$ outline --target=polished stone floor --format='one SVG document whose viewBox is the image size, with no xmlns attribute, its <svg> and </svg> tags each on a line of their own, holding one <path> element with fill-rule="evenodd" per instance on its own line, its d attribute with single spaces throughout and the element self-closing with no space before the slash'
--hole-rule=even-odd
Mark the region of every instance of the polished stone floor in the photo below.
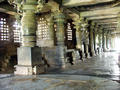
<svg viewBox="0 0 120 90">
<path fill-rule="evenodd" d="M 80 61 L 75 65 L 67 65 L 67 68 L 63 70 L 57 70 L 58 72 L 55 70 L 51 73 L 44 74 L 36 76 L 15 76 L 12 74 L 0 74 L 0 90 L 120 90 L 120 53 L 118 52 L 106 52 L 86 60 L 84 62 Z"/>
</svg>

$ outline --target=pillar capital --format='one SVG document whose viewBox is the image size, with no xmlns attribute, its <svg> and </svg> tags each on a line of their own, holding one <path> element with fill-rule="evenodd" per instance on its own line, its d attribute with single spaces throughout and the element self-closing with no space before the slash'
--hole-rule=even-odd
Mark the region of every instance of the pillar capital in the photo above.
<svg viewBox="0 0 120 90">
<path fill-rule="evenodd" d="M 25 12 L 27 10 L 33 10 L 35 14 L 36 13 L 39 12 L 43 9 L 45 2 L 45 0 L 9 0 L 7 1 L 11 4 L 13 4 L 17 5 L 17 12 L 20 13 Z"/>
<path fill-rule="evenodd" d="M 75 29 L 79 31 L 80 31 L 80 29 L 82 26 L 84 20 L 83 17 L 77 17 L 73 18 L 74 23 L 73 21 L 74 26 L 75 24 Z"/>
<path fill-rule="evenodd" d="M 59 11 L 56 11 L 54 14 L 55 23 L 56 22 L 59 24 L 63 24 L 65 21 L 65 14 L 64 16 L 63 12 Z"/>
</svg>

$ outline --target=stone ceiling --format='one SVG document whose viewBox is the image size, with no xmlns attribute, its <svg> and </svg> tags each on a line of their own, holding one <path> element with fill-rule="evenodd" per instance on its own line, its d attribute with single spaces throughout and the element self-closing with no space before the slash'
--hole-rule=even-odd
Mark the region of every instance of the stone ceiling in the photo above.
<svg viewBox="0 0 120 90">
<path fill-rule="evenodd" d="M 72 13 L 79 15 L 80 15 L 90 21 L 92 21 L 103 27 L 104 29 L 109 30 L 116 30 L 116 32 L 119 32 L 117 27 L 118 25 L 118 20 L 120 19 L 118 19 L 120 15 L 119 16 L 120 10 L 120 0 L 53 0 L 56 2 L 63 6 L 63 7 L 67 9 L 66 12 L 69 14 L 74 14 Z M 14 15 L 16 14 L 14 9 L 13 6 L 9 5 L 6 1 L 8 0 L 0 0 L 0 12 L 3 12 Z M 50 1 L 54 1 L 52 0 L 47 0 Z"/>
<path fill-rule="evenodd" d="M 120 15 L 119 16 L 120 10 L 120 0 L 63 0 L 63 4 L 62 2 L 63 6 L 64 6 L 70 10 L 69 13 L 72 13 L 73 12 L 77 14 L 81 14 L 80 15 L 88 20 L 92 21 L 103 27 L 106 30 L 110 30 L 114 31 L 112 30 L 116 31 L 116 33 L 120 32 L 117 27 L 118 25 L 118 19 Z"/>
</svg>

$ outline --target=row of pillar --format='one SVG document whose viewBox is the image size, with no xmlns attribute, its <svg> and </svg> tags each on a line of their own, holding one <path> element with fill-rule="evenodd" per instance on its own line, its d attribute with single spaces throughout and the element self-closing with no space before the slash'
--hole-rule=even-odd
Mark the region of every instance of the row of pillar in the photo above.
<svg viewBox="0 0 120 90">
<path fill-rule="evenodd" d="M 41 48 L 37 47 L 36 46 L 36 32 L 37 28 L 36 11 L 37 3 L 38 0 L 26 0 L 23 2 L 16 2 L 18 6 L 22 5 L 22 16 L 21 23 L 22 41 L 21 46 L 22 47 L 18 48 L 18 65 L 14 67 L 16 67 L 15 75 L 16 74 L 22 74 L 27 75 L 38 74 L 40 69 L 39 65 L 41 64 L 40 60 L 42 59 L 41 56 Z M 74 23 L 76 31 L 76 42 L 77 42 L 76 46 L 76 50 L 78 50 L 81 58 L 82 59 L 85 57 L 83 56 L 89 57 L 89 53 L 92 56 L 94 56 L 97 52 L 96 40 L 98 28 L 99 27 L 94 25 L 96 24 L 92 22 L 89 29 L 85 27 L 87 27 L 88 26 L 84 23 L 84 19 L 81 17 L 74 19 Z M 61 67 L 65 67 L 66 53 L 65 36 L 65 32 L 64 27 L 65 17 L 63 13 L 59 10 L 52 15 L 51 16 L 48 20 L 50 40 L 53 42 L 53 47 L 54 45 L 54 33 L 53 26 L 55 22 L 56 24 L 56 32 L 57 44 L 56 48 L 58 53 L 58 60 Z M 103 29 L 102 36 L 103 34 L 102 40 L 101 37 L 101 32 L 99 35 L 99 47 L 101 48 L 101 40 L 103 41 L 103 48 L 104 50 L 105 39 L 104 35 L 104 31 Z M 84 34 L 82 33 L 86 33 L 85 41 L 82 40 L 83 37 L 84 39 Z M 87 30 L 84 30 L 85 28 Z M 54 18 L 54 22 L 53 20 Z M 83 27 L 84 29 L 82 29 Z M 20 10 L 20 7 L 19 8 Z M 84 48 L 86 49 L 83 49 Z"/>
</svg>

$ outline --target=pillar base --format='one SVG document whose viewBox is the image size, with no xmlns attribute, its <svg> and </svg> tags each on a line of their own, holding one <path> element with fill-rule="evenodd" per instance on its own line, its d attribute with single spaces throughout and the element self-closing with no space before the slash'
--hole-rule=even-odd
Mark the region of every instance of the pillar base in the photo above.
<svg viewBox="0 0 120 90">
<path fill-rule="evenodd" d="M 80 55 L 78 50 L 74 50 L 73 55 L 72 53 L 73 61 L 74 64 L 78 63 L 78 62 L 80 59 Z"/>
<path fill-rule="evenodd" d="M 95 52 L 93 50 L 91 53 L 91 56 L 95 56 Z"/>
<path fill-rule="evenodd" d="M 16 70 L 14 73 L 16 75 L 31 75 L 36 74 L 43 73 L 43 68 L 42 68 L 44 65 L 42 59 L 41 52 L 41 48 L 35 47 L 21 47 L 17 49 L 18 61 L 18 65 L 15 66 Z"/>
<path fill-rule="evenodd" d="M 56 48 L 56 52 L 57 58 L 56 56 L 57 60 L 57 66 L 59 66 L 61 68 L 65 68 L 65 63 L 66 65 L 65 61 L 66 63 L 66 47 L 61 45 L 62 46 L 57 46 Z"/>
<path fill-rule="evenodd" d="M 86 54 L 82 52 L 82 61 L 84 61 L 86 57 L 85 55 Z"/>
<path fill-rule="evenodd" d="M 17 65 L 13 67 L 17 68 L 15 69 L 17 70 L 13 73 L 16 75 L 32 75 L 33 74 L 33 70 L 32 66 L 22 65 Z"/>
<path fill-rule="evenodd" d="M 89 53 L 86 53 L 86 58 L 88 58 L 86 59 L 91 58 Z"/>
</svg>

